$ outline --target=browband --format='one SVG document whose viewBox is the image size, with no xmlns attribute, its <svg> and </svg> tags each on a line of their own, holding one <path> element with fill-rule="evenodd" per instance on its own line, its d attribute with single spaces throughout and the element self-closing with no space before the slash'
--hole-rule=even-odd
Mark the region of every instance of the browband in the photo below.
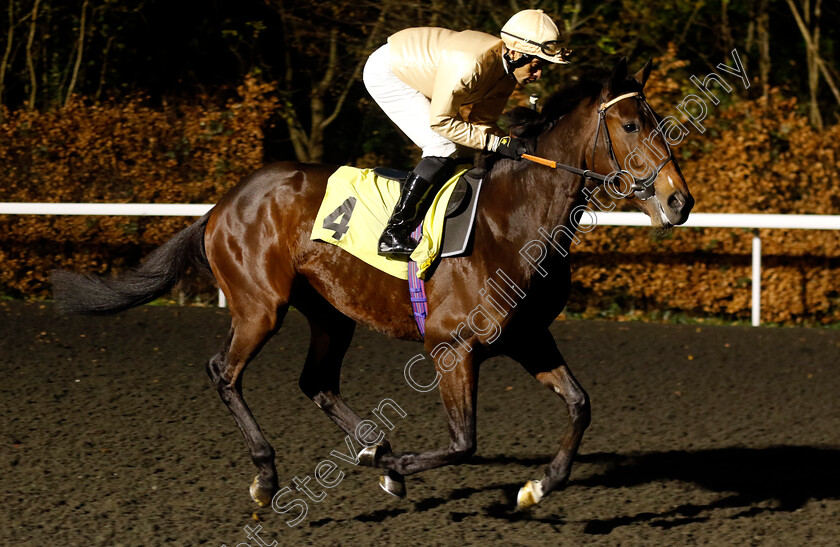
<svg viewBox="0 0 840 547">
<path fill-rule="evenodd" d="M 605 110 L 614 104 L 624 99 L 634 97 L 641 97 L 641 93 L 637 92 L 633 92 L 618 96 L 607 102 L 600 105 L 599 110 L 604 111 Z"/>
</svg>

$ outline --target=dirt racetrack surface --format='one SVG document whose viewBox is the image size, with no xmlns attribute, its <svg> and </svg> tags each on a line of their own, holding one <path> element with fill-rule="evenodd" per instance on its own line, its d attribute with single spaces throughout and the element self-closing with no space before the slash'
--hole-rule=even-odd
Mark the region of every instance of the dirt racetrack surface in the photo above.
<svg viewBox="0 0 840 547">
<path fill-rule="evenodd" d="M 691 326 L 565 321 L 553 325 L 555 339 L 592 400 L 593 417 L 569 484 L 529 512 L 512 512 L 514 494 L 527 479 L 538 478 L 556 450 L 568 417 L 560 400 L 508 359 L 495 359 L 483 365 L 479 390 L 479 451 L 468 463 L 407 477 L 407 499 L 392 498 L 379 489 L 375 469 L 356 467 L 331 455 L 332 451 L 346 452 L 343 433 L 297 389 L 297 379 L 309 341 L 306 321 L 295 311 L 244 374 L 245 396 L 275 450 L 282 486 L 313 475 L 319 462 L 330 458 L 345 475 L 335 487 L 325 490 L 312 479 L 309 484 L 320 503 L 307 499 L 308 515 L 293 528 L 286 525 L 299 511 L 282 514 L 254 505 L 247 492 L 255 471 L 238 430 L 206 376 L 203 363 L 217 350 L 227 332 L 228 312 L 214 309 L 145 307 L 114 317 L 60 318 L 50 304 L 0 302 L 0 505 L 0 545 L 180 545 L 243 546 L 315 544 L 508 545 L 837 545 L 840 541 L 840 331 Z M 388 437 L 396 450 L 423 450 L 446 445 L 448 435 L 437 392 L 415 392 L 403 378 L 403 365 L 421 350 L 418 344 L 393 341 L 360 326 L 343 368 L 343 395 L 365 417 L 384 399 L 392 399 L 406 414 L 387 413 L 395 427 Z M 261 538 L 248 540 L 246 525 Z"/>
</svg>

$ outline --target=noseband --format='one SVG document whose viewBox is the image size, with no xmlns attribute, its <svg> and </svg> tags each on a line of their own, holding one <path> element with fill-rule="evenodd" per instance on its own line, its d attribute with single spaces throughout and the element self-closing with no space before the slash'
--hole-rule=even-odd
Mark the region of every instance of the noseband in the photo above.
<svg viewBox="0 0 840 547">
<path fill-rule="evenodd" d="M 635 197 L 643 202 L 650 199 L 654 194 L 653 182 L 667 163 L 673 159 L 673 154 L 667 142 L 663 137 L 668 156 L 644 178 L 638 178 L 631 172 L 622 169 L 615 155 L 610 134 L 606 120 L 606 111 L 612 106 L 625 99 L 632 98 L 638 98 L 654 120 L 657 118 L 647 103 L 644 96 L 641 92 L 633 92 L 618 96 L 600 105 L 598 110 L 599 120 L 593 147 L 593 159 L 598 145 L 598 139 L 603 125 L 609 161 L 618 173 L 627 173 L 632 177 L 633 181 L 631 188 Z"/>
</svg>

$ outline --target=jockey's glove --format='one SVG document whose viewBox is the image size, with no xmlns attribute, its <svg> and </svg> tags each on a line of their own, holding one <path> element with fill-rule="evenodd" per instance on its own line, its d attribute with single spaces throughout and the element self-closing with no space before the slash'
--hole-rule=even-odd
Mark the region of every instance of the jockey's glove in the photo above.
<svg viewBox="0 0 840 547">
<path fill-rule="evenodd" d="M 505 157 L 517 160 L 521 159 L 522 155 L 531 152 L 529 144 L 525 141 L 516 137 L 505 136 L 499 139 L 498 143 L 493 151 Z"/>
</svg>

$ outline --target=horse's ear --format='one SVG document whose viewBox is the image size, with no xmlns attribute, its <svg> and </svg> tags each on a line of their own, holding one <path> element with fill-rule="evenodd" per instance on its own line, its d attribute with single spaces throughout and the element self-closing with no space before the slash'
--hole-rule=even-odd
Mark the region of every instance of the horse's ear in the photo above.
<svg viewBox="0 0 840 547">
<path fill-rule="evenodd" d="M 652 65 L 652 59 L 649 58 L 648 60 L 641 70 L 638 71 L 633 77 L 641 86 L 643 89 L 648 79 L 651 71 Z"/>
<path fill-rule="evenodd" d="M 626 57 L 622 57 L 614 69 L 610 79 L 610 90 L 613 95 L 618 95 L 622 85 L 627 78 L 627 61 Z"/>
</svg>

